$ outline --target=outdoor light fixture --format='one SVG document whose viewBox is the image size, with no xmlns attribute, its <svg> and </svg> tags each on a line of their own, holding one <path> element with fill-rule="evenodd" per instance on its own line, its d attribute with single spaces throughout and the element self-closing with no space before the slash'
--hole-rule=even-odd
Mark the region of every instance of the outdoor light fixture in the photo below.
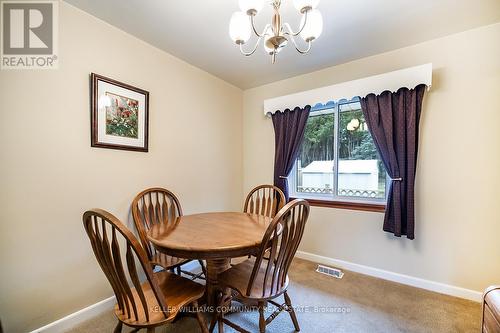
<svg viewBox="0 0 500 333">
<path fill-rule="evenodd" d="M 272 63 L 275 63 L 277 54 L 291 41 L 298 52 L 304 54 L 310 51 L 312 42 L 320 36 L 322 31 L 323 25 L 322 15 L 316 8 L 320 0 L 293 0 L 295 8 L 301 13 L 302 17 L 298 32 L 293 31 L 290 24 L 282 22 L 280 11 L 282 0 L 239 0 L 239 4 L 241 11 L 234 13 L 231 18 L 229 26 L 229 33 L 231 38 L 240 48 L 241 53 L 246 56 L 252 55 L 256 50 L 262 39 L 264 39 L 264 49 L 272 57 Z M 258 32 L 254 23 L 254 19 L 257 14 L 263 7 L 266 1 L 274 8 L 274 12 L 271 23 L 266 25 L 261 33 Z M 259 38 L 252 50 L 245 51 L 242 46 L 251 38 L 252 32 Z M 301 50 L 294 38 L 300 35 L 307 44 L 305 48 Z"/>
<path fill-rule="evenodd" d="M 354 118 L 347 124 L 346 129 L 351 132 L 358 130 L 358 129 L 362 131 L 368 131 L 368 126 L 366 122 L 360 122 L 360 120 L 356 118 Z"/>
</svg>

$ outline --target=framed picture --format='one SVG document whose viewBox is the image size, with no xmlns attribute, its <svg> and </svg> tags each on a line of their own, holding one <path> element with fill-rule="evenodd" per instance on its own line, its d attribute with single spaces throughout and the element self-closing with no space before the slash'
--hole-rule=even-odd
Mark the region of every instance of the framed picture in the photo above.
<svg viewBox="0 0 500 333">
<path fill-rule="evenodd" d="M 91 146 L 96 147 L 147 152 L 148 150 L 148 144 L 149 92 L 94 73 L 91 73 Z"/>
</svg>

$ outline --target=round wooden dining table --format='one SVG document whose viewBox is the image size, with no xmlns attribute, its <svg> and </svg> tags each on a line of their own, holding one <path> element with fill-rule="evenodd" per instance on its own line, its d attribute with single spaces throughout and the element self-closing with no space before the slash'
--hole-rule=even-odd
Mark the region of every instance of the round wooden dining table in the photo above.
<svg viewBox="0 0 500 333">
<path fill-rule="evenodd" d="M 206 259 L 207 266 L 206 293 L 208 305 L 215 305 L 218 280 L 218 274 L 229 268 L 231 258 L 255 254 L 259 247 L 266 230 L 272 219 L 259 215 L 235 212 L 214 212 L 180 216 L 171 224 L 156 224 L 148 231 L 147 236 L 157 250 L 171 256 L 189 259 Z"/>
</svg>

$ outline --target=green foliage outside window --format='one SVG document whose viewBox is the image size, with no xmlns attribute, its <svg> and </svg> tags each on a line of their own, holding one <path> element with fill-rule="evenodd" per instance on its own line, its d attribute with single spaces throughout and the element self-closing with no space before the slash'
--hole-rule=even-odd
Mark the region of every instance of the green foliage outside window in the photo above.
<svg viewBox="0 0 500 333">
<path fill-rule="evenodd" d="M 302 166 L 306 166 L 316 160 L 334 160 L 334 113 L 315 116 L 311 116 L 307 122 L 300 157 Z M 365 131 L 358 129 L 350 132 L 347 128 L 348 123 L 353 119 L 357 119 L 364 124 L 364 119 L 362 111 L 340 112 L 339 141 L 339 159 L 359 159 L 363 160 L 374 159 L 378 159 L 378 153 L 374 145 L 369 131 Z"/>
<path fill-rule="evenodd" d="M 370 133 L 367 128 L 363 113 L 360 109 L 356 110 L 344 111 L 339 112 L 339 129 L 338 133 L 339 155 L 339 160 L 379 160 L 380 183 L 380 187 L 384 187 L 386 174 L 383 164 L 380 160 L 379 156 Z M 335 113 L 326 113 L 328 114 L 314 115 L 310 116 L 306 125 L 303 144 L 301 149 L 300 156 L 301 166 L 305 167 L 313 161 L 321 161 L 334 160 L 334 139 Z M 349 130 L 348 125 L 353 119 L 357 119 L 360 125 L 354 130 Z"/>
<path fill-rule="evenodd" d="M 304 139 L 300 156 L 302 166 L 306 166 L 316 160 L 334 160 L 334 113 L 330 114 L 326 114 L 318 116 L 313 116 L 308 119 L 305 130 Z"/>
</svg>

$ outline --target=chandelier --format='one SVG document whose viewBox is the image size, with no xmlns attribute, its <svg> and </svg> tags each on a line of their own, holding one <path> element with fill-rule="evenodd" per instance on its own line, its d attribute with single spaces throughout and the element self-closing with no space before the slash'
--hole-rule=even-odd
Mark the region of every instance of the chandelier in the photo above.
<svg viewBox="0 0 500 333">
<path fill-rule="evenodd" d="M 271 57 L 273 65 L 276 60 L 276 55 L 291 41 L 297 51 L 302 54 L 310 52 L 312 42 L 319 37 L 322 31 L 323 25 L 322 15 L 316 8 L 320 0 L 293 0 L 295 8 L 299 11 L 302 16 L 298 31 L 294 32 L 289 23 L 283 23 L 280 11 L 282 0 L 239 0 L 239 4 L 241 11 L 237 12 L 232 15 L 229 26 L 229 33 L 232 40 L 238 45 L 242 54 L 246 56 L 249 56 L 255 53 L 262 39 L 264 40 L 264 49 Z M 255 26 L 254 18 L 262 8 L 265 2 L 269 3 L 273 7 L 274 11 L 271 23 L 266 25 L 260 34 Z M 258 38 L 253 48 L 249 50 L 244 50 L 244 45 L 251 37 L 252 31 Z M 299 35 L 305 41 L 306 45 L 301 49 L 295 39 Z"/>
</svg>

